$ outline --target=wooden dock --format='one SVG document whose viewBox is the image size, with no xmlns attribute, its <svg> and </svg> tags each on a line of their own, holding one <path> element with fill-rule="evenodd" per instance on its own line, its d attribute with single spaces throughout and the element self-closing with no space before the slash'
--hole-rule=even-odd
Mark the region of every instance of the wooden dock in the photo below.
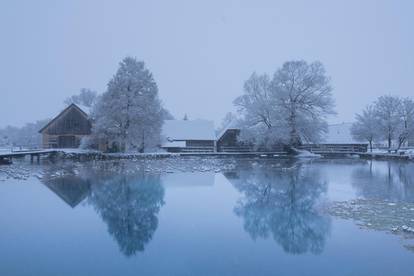
<svg viewBox="0 0 414 276">
<path fill-rule="evenodd" d="M 0 163 L 6 163 L 6 159 L 10 161 L 14 158 L 22 158 L 30 155 L 30 159 L 32 163 L 36 157 L 37 162 L 41 161 L 40 160 L 40 156 L 53 154 L 58 152 L 58 150 L 51 149 L 53 150 L 30 150 L 18 151 L 4 152 L 0 152 Z"/>
</svg>

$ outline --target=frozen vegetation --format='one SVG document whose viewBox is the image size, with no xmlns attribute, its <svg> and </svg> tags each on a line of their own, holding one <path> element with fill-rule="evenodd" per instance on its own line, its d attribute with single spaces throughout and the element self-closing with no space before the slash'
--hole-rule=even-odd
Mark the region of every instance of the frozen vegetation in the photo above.
<svg viewBox="0 0 414 276">
<path fill-rule="evenodd" d="M 344 219 L 350 219 L 356 221 L 361 228 L 384 231 L 402 236 L 406 241 L 405 247 L 414 251 L 414 203 L 400 202 L 395 202 L 384 200 L 374 200 L 358 199 L 354 200 L 341 202 L 334 202 L 326 209 L 329 214 Z"/>
</svg>

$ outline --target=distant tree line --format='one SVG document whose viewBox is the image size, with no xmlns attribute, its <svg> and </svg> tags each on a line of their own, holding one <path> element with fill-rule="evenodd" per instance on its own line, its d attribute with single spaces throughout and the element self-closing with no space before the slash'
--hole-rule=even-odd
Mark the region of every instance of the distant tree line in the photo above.
<svg viewBox="0 0 414 276">
<path fill-rule="evenodd" d="M 403 98 L 392 96 L 380 96 L 374 103 L 367 106 L 361 113 L 356 115 L 356 120 L 351 129 L 351 133 L 356 140 L 368 142 L 372 152 L 373 143 L 376 142 L 387 142 L 386 143 L 390 152 L 393 146 L 395 150 L 399 150 L 405 143 L 411 139 L 414 139 L 414 101 L 410 98 Z"/>
<path fill-rule="evenodd" d="M 49 118 L 44 120 L 40 120 L 33 123 L 28 123 L 21 127 L 7 126 L 0 129 L 0 147 L 39 147 L 41 144 L 41 140 L 42 138 L 38 131 L 49 122 Z"/>
</svg>

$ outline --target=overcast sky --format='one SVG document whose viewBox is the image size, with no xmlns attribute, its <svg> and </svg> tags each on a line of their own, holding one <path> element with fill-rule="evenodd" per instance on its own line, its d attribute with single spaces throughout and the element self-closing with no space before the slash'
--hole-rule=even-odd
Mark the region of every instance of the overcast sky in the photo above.
<svg viewBox="0 0 414 276">
<path fill-rule="evenodd" d="M 284 61 L 302 59 L 308 61 L 321 60 L 332 79 L 338 114 L 331 122 L 353 121 L 354 114 L 379 95 L 388 94 L 403 96 L 414 96 L 414 1 L 409 0 L 369 1 L 365 0 L 323 1 L 276 1 L 228 1 L 222 0 L 190 1 L 121 1 L 84 0 L 56 1 L 11 0 L 0 2 L 0 126 L 17 125 L 54 116 L 64 107 L 63 100 L 83 87 L 103 92 L 108 81 L 117 69 L 119 61 L 128 54 L 142 60 L 153 73 L 165 106 L 179 119 L 187 112 L 190 119 L 199 118 L 212 119 L 219 123 L 226 112 L 234 110 L 232 102 L 242 91 L 243 83 L 253 71 L 260 73 L 273 73 Z"/>
</svg>

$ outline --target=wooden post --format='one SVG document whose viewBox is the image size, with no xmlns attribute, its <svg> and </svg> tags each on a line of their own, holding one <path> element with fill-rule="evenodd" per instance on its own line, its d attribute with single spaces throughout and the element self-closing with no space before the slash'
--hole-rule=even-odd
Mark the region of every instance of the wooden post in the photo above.
<svg viewBox="0 0 414 276">
<path fill-rule="evenodd" d="M 33 153 L 32 155 L 31 153 L 30 158 L 31 163 L 33 163 Z"/>
<path fill-rule="evenodd" d="M 41 162 L 40 161 L 40 154 L 37 154 L 37 163 Z"/>
</svg>

